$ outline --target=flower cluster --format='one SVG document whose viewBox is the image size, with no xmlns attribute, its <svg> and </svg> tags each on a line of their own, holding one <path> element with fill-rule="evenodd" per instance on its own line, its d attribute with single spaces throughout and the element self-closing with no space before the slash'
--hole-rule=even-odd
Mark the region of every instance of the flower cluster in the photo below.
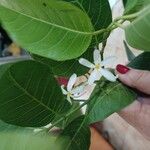
<svg viewBox="0 0 150 150">
<path fill-rule="evenodd" d="M 112 56 L 107 58 L 102 61 L 101 58 L 100 51 L 97 49 L 95 49 L 93 53 L 93 58 L 94 62 L 92 63 L 87 60 L 88 59 L 81 58 L 79 59 L 79 63 L 84 66 L 85 66 L 92 70 L 91 71 L 90 75 L 88 79 L 88 84 L 91 85 L 95 83 L 93 82 L 100 80 L 100 79 L 102 76 L 106 78 L 108 80 L 112 82 L 115 82 L 117 78 L 116 76 L 107 69 L 106 70 L 106 65 L 110 64 L 111 63 L 115 60 L 116 60 L 116 57 Z M 66 90 L 63 84 L 61 87 L 63 94 L 67 96 L 67 100 L 71 103 L 72 103 L 71 99 L 75 99 L 81 96 L 84 91 L 85 87 L 85 85 L 81 85 L 77 87 L 74 87 L 75 84 L 77 79 L 77 75 L 75 74 L 73 74 L 70 78 L 67 85 L 67 86 Z"/>
<path fill-rule="evenodd" d="M 92 69 L 92 71 L 90 77 L 89 76 L 88 82 L 90 85 L 94 83 L 95 81 L 100 80 L 101 77 L 103 76 L 108 80 L 112 82 L 115 82 L 116 80 L 116 76 L 113 75 L 109 70 L 105 69 L 105 66 L 113 62 L 116 58 L 117 57 L 111 56 L 113 57 L 109 57 L 102 61 L 101 62 L 101 58 L 99 50 L 95 49 L 93 55 L 93 57 L 94 63 L 92 63 L 87 60 L 83 58 L 79 59 L 79 63 L 91 69 Z"/>
<path fill-rule="evenodd" d="M 67 86 L 66 90 L 63 84 L 61 87 L 63 94 L 67 96 L 67 100 L 71 103 L 72 103 L 71 98 L 75 99 L 76 98 L 80 97 L 84 90 L 85 86 L 84 85 L 78 86 L 74 88 L 75 82 L 76 84 L 77 76 L 76 74 L 73 74 L 70 78 L 67 85 Z"/>
</svg>

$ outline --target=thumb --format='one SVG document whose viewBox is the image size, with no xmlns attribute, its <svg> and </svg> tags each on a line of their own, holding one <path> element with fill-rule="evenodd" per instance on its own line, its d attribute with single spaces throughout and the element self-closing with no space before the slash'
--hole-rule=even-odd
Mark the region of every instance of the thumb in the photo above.
<svg viewBox="0 0 150 150">
<path fill-rule="evenodd" d="M 127 107 L 120 111 L 119 114 L 121 117 L 125 119 L 128 123 L 134 127 L 140 132 L 149 140 L 150 140 L 150 129 L 149 131 L 150 123 L 150 102 L 149 98 L 138 98 L 140 99 L 135 101 Z"/>
<path fill-rule="evenodd" d="M 150 71 L 146 71 L 138 70 L 126 67 L 126 66 L 121 65 L 117 65 L 116 69 L 118 74 L 119 80 L 121 81 L 125 84 L 133 88 L 135 88 L 140 91 L 145 93 L 146 94 L 150 94 Z"/>
</svg>

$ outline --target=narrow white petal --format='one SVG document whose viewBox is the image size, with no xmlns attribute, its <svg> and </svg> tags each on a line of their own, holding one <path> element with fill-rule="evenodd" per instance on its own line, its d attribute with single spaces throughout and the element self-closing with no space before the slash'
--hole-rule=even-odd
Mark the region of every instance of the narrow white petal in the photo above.
<svg viewBox="0 0 150 150">
<path fill-rule="evenodd" d="M 67 95 L 68 92 L 64 89 L 64 85 L 62 85 L 61 88 L 63 94 L 66 95 Z"/>
<path fill-rule="evenodd" d="M 86 86 L 80 85 L 82 86 L 79 86 L 75 88 L 71 91 L 71 94 L 79 94 L 83 92 L 85 87 Z"/>
<path fill-rule="evenodd" d="M 101 62 L 101 66 L 109 65 L 116 61 L 117 57 L 113 56 L 109 56 L 111 57 L 108 57 Z"/>
<path fill-rule="evenodd" d="M 101 75 L 99 71 L 95 69 L 94 72 L 93 70 L 88 80 L 89 85 L 92 85 L 93 83 L 101 78 Z"/>
<path fill-rule="evenodd" d="M 75 74 L 73 74 L 70 78 L 67 85 L 67 91 L 71 92 L 70 91 L 72 90 L 73 86 L 75 83 L 77 79 L 77 75 Z"/>
<path fill-rule="evenodd" d="M 102 43 L 99 43 L 99 47 L 98 45 L 99 49 L 99 51 L 101 51 L 103 47 Z"/>
<path fill-rule="evenodd" d="M 116 76 L 114 75 L 109 71 L 105 69 L 101 68 L 100 72 L 102 75 L 103 76 L 108 80 L 112 82 L 115 82 L 116 80 Z"/>
<path fill-rule="evenodd" d="M 71 103 L 72 103 L 71 98 L 68 94 L 67 96 L 67 100 Z"/>
<path fill-rule="evenodd" d="M 83 65 L 84 66 L 88 67 L 89 68 L 94 68 L 95 67 L 94 64 L 93 64 L 87 60 L 83 58 L 80 58 L 79 61 L 79 63 Z"/>
<path fill-rule="evenodd" d="M 101 63 L 101 59 L 100 52 L 99 50 L 95 49 L 93 53 L 93 57 L 95 65 L 96 64 L 100 64 Z"/>
</svg>

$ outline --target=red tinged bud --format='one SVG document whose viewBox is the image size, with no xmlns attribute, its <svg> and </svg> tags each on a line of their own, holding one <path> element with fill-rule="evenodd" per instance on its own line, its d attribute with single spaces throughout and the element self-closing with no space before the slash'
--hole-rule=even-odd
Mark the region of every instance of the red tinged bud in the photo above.
<svg viewBox="0 0 150 150">
<path fill-rule="evenodd" d="M 64 85 L 66 87 L 68 83 L 68 78 L 62 77 L 58 77 L 57 80 L 59 84 L 60 85 Z"/>
</svg>

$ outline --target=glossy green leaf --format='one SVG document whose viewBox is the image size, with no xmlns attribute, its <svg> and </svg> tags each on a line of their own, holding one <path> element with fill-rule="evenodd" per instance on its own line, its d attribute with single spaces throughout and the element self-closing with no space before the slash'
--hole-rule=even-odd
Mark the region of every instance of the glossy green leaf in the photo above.
<svg viewBox="0 0 150 150">
<path fill-rule="evenodd" d="M 103 87 L 99 87 L 99 83 L 96 87 L 95 90 L 92 95 L 88 104 L 87 113 L 87 121 L 89 124 L 103 120 L 113 113 L 116 112 L 120 111 L 120 110 L 128 105 L 134 101 L 136 97 L 136 94 L 131 90 L 125 86 L 118 82 L 114 83 L 109 82 L 105 82 L 104 86 Z"/>
<path fill-rule="evenodd" d="M 60 149 L 65 150 L 89 150 L 90 142 L 90 131 L 89 127 L 85 124 L 85 120 L 84 116 L 80 116 L 69 124 L 60 135 L 58 139 L 57 138 L 57 142 L 61 144 L 63 147 Z"/>
<path fill-rule="evenodd" d="M 81 9 L 86 12 L 91 20 L 92 23 L 95 30 L 96 31 L 101 29 L 106 28 L 109 26 L 112 21 L 112 14 L 111 9 L 109 3 L 109 1 L 107 0 L 92 0 L 92 3 L 91 0 L 80 0 L 76 1 L 72 0 L 63 0 L 69 2 L 70 2 L 75 5 Z M 96 37 L 94 37 L 92 44 L 92 45 L 96 46 L 96 44 L 99 44 L 103 39 L 103 35 L 99 35 Z"/>
<path fill-rule="evenodd" d="M 124 46 L 126 51 L 127 57 L 129 61 L 133 60 L 136 56 L 134 55 L 132 51 L 129 47 L 125 41 L 124 42 Z"/>
<path fill-rule="evenodd" d="M 136 69 L 145 70 L 149 70 L 150 72 L 150 52 L 145 52 L 141 54 L 131 61 L 128 65 L 128 66 Z"/>
<path fill-rule="evenodd" d="M 110 3 L 106 0 L 92 0 L 92 2 L 91 4 L 91 0 L 80 0 L 76 1 L 72 0 L 63 0 L 69 2 L 70 2 L 78 7 L 87 13 L 94 27 L 95 31 L 98 30 L 105 28 L 107 28 L 112 21 L 112 17 L 111 10 L 109 4 Z M 46 64 L 50 67 L 51 67 L 52 71 L 55 75 L 62 76 L 70 77 L 73 73 L 77 73 L 78 75 L 79 76 L 84 74 L 88 72 L 89 69 L 78 63 L 78 58 L 71 60 L 65 61 L 61 61 L 61 62 L 48 59 L 37 56 L 34 55 L 34 59 L 35 59 Z M 96 37 L 93 38 L 91 45 L 88 49 L 84 54 L 79 57 L 82 57 L 88 59 L 89 61 L 93 61 L 93 51 L 95 46 L 99 44 L 98 43 L 102 41 L 103 37 L 103 35 L 98 35 L 96 39 Z"/>
<path fill-rule="evenodd" d="M 21 46 L 25 48 L 29 51 L 35 54 L 46 57 L 56 60 L 64 60 L 76 58 L 85 52 L 89 46 L 91 42 L 92 37 L 93 27 L 89 18 L 82 10 L 71 4 L 63 1 L 49 0 L 33 0 L 32 2 L 29 0 L 19 1 L 21 0 L 0 0 L 0 19 L 2 20 L 2 24 L 14 40 L 18 42 Z"/>
<path fill-rule="evenodd" d="M 130 25 L 125 28 L 125 32 L 127 41 L 129 45 L 133 47 L 141 50 L 150 51 L 150 23 L 149 25 L 150 21 L 150 5 L 144 9 L 141 13 L 139 17 L 133 21 Z"/>
<path fill-rule="evenodd" d="M 27 132 L 22 131 L 16 132 L 11 131 L 9 132 L 0 132 L 0 150 L 42 150 L 48 150 L 53 149 L 58 150 L 57 146 L 60 146 L 57 144 L 58 145 L 54 145 L 55 138 L 50 136 L 45 136 L 33 135 Z"/>
<path fill-rule="evenodd" d="M 54 119 L 56 115 L 62 117 L 63 113 L 64 113 L 70 109 L 70 103 L 64 99 L 61 90 L 48 67 L 41 63 L 29 60 L 30 61 L 24 61 L 12 64 L 3 74 L 0 78 L 0 119 L 8 123 L 21 126 L 35 127 L 44 126 L 50 123 Z"/>
</svg>

